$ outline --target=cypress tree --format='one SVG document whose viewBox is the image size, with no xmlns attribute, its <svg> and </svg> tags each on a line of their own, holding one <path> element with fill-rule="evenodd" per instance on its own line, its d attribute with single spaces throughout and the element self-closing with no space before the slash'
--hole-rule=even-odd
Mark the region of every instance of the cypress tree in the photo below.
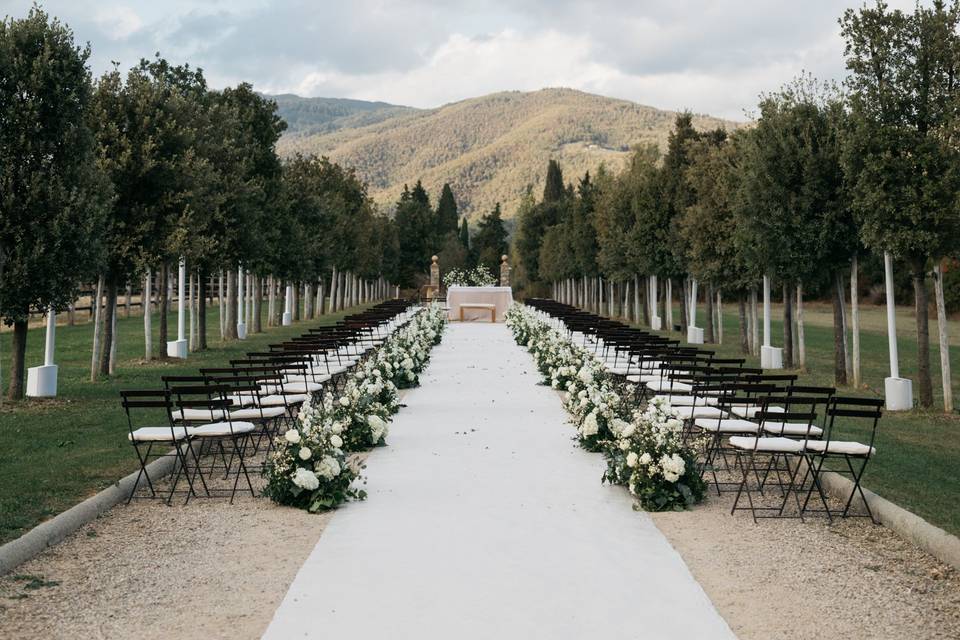
<svg viewBox="0 0 960 640">
<path fill-rule="evenodd" d="M 469 230 L 468 221 L 465 217 L 460 224 L 459 237 L 461 243 L 465 248 L 470 249 L 470 237 Z"/>
<path fill-rule="evenodd" d="M 559 163 L 555 160 L 551 159 L 548 164 L 543 197 L 544 204 L 558 201 L 563 198 L 566 192 L 563 180 L 562 172 Z"/>
<path fill-rule="evenodd" d="M 437 237 L 443 238 L 449 233 L 457 233 L 459 215 L 456 201 L 449 183 L 444 183 L 436 212 L 436 229 Z"/>
</svg>

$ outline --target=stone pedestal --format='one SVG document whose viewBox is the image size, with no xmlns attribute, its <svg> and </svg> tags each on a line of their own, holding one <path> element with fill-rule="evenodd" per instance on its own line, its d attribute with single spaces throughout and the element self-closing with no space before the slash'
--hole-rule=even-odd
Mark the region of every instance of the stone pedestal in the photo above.
<svg viewBox="0 0 960 640">
<path fill-rule="evenodd" d="M 770 346 L 761 346 L 761 368 L 766 369 L 783 369 L 782 354 L 782 348 Z"/>
<path fill-rule="evenodd" d="M 691 325 L 692 326 L 688 326 L 687 342 L 691 344 L 704 344 L 704 329 L 700 327 L 696 327 Z"/>
<path fill-rule="evenodd" d="M 887 411 L 906 411 L 913 409 L 912 382 L 910 379 L 895 377 L 887 377 L 884 381 L 886 406 Z"/>
<path fill-rule="evenodd" d="M 167 356 L 173 358 L 186 359 L 188 354 L 188 341 L 184 338 L 183 340 L 167 341 Z"/>
<path fill-rule="evenodd" d="M 502 255 L 500 269 L 500 286 L 506 287 L 511 286 L 510 281 L 511 269 L 508 263 L 508 255 Z"/>
<path fill-rule="evenodd" d="M 30 397 L 55 397 L 57 394 L 58 366 L 52 364 L 28 368 L 27 374 L 26 395 Z"/>
</svg>

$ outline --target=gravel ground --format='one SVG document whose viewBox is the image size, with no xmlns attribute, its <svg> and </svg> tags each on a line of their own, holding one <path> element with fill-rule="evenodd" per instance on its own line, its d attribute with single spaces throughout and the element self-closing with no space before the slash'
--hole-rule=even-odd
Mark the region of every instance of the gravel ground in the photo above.
<svg viewBox="0 0 960 640">
<path fill-rule="evenodd" d="M 141 500 L 116 507 L 59 544 L 0 579 L 0 638 L 88 639 L 99 638 L 260 638 L 303 561 L 313 548 L 333 513 L 316 515 L 276 505 L 264 498 L 251 498 L 249 492 L 230 505 L 226 499 L 205 499 L 168 507 L 159 501 Z M 255 490 L 263 485 L 255 476 Z"/>
<path fill-rule="evenodd" d="M 719 499 L 714 491 L 705 503 L 691 511 L 652 514 L 654 520 L 683 558 L 721 614 L 741 640 L 771 640 L 783 638 L 794 640 L 829 638 L 910 640 L 960 638 L 960 574 L 884 527 L 871 524 L 868 519 L 846 519 L 830 526 L 824 518 L 762 520 L 756 525 L 748 512 L 730 513 L 734 495 L 725 492 Z"/>
</svg>

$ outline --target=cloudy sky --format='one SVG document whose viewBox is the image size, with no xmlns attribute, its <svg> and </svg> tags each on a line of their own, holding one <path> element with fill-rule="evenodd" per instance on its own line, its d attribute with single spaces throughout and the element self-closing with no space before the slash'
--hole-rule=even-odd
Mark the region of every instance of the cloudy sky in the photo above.
<svg viewBox="0 0 960 640">
<path fill-rule="evenodd" d="M 697 112 L 740 119 L 755 106 L 757 94 L 775 89 L 804 69 L 824 78 L 842 79 L 844 68 L 837 20 L 846 6 L 858 6 L 863 0 L 472 0 L 421 1 L 329 0 L 45 0 L 41 6 L 72 26 L 78 39 L 92 44 L 92 71 L 102 73 L 115 60 L 125 67 L 158 51 L 170 60 L 202 67 L 213 88 L 248 80 L 263 92 L 379 100 L 424 108 L 501 90 L 532 90 L 550 86 L 570 87 L 668 109 L 688 108 Z M 20 17 L 28 12 L 31 0 L 0 0 L 0 15 Z M 889 0 L 892 6 L 911 7 L 914 0 Z"/>
</svg>

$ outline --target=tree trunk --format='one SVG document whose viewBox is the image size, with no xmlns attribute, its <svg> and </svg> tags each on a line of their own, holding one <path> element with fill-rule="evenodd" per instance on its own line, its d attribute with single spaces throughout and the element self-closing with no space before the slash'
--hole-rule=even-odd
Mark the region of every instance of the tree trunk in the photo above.
<svg viewBox="0 0 960 640">
<path fill-rule="evenodd" d="M 750 339 L 749 328 L 747 325 L 747 302 L 742 291 L 737 297 L 737 309 L 740 327 L 740 353 L 750 353 Z"/>
<path fill-rule="evenodd" d="M 788 284 L 784 283 L 782 288 L 783 292 L 783 345 L 784 367 L 790 369 L 794 369 L 793 336 L 793 314 L 792 295 L 791 288 Z"/>
<path fill-rule="evenodd" d="M 168 317 L 170 302 L 169 277 L 169 269 L 167 263 L 162 263 L 159 275 L 159 335 L 158 339 L 161 359 L 166 356 L 166 344 L 168 341 Z"/>
<path fill-rule="evenodd" d="M 90 382 L 96 381 L 98 370 L 101 339 L 102 321 L 101 302 L 104 284 L 103 275 L 98 278 L 94 296 L 91 300 L 91 312 L 93 316 L 94 333 L 93 333 L 90 375 Z"/>
<path fill-rule="evenodd" d="M 917 333 L 917 374 L 919 395 L 918 397 L 919 405 L 924 408 L 929 408 L 933 406 L 932 385 L 930 366 L 929 325 L 929 305 L 924 272 L 925 261 L 921 259 L 914 259 L 912 263 Z"/>
<path fill-rule="evenodd" d="M 944 405 L 945 413 L 953 413 L 952 383 L 947 325 L 947 319 L 941 267 L 939 261 L 934 268 L 934 279 L 938 327 L 938 337 L 941 365 L 941 375 Z"/>
<path fill-rule="evenodd" d="M 152 307 L 151 301 L 152 295 L 152 277 L 151 270 L 148 268 L 145 275 L 143 292 L 141 296 L 141 304 L 143 312 L 144 327 L 145 361 L 151 361 L 153 356 L 152 345 L 152 327 L 151 323 Z"/>
<path fill-rule="evenodd" d="M 225 339 L 226 335 L 225 328 L 226 322 L 225 309 L 224 280 L 223 270 L 220 269 L 218 280 L 218 285 L 217 289 L 218 293 L 218 316 L 221 342 Z"/>
<path fill-rule="evenodd" d="M 851 311 L 852 360 L 852 383 L 858 389 L 861 385 L 860 336 L 858 277 L 858 257 L 854 255 L 851 266 L 850 283 Z"/>
<path fill-rule="evenodd" d="M 204 351 L 208 349 L 207 328 L 207 296 L 208 276 L 203 268 L 198 273 L 198 293 L 197 304 L 198 308 L 197 319 L 197 334 L 196 349 L 199 351 Z"/>
<path fill-rule="evenodd" d="M 8 392 L 7 395 L 10 400 L 18 400 L 24 398 L 25 382 L 25 355 L 28 333 L 28 321 L 25 317 L 23 320 L 15 320 L 13 327 L 13 331 Z"/>
<path fill-rule="evenodd" d="M 110 375 L 110 355 L 114 338 L 115 324 L 114 319 L 118 290 L 118 285 L 111 279 L 106 286 L 106 301 L 104 307 L 104 319 L 103 324 L 104 328 L 103 339 L 100 346 L 99 361 L 99 375 Z"/>
<path fill-rule="evenodd" d="M 843 349 L 845 369 L 845 379 L 848 384 L 852 377 L 852 364 L 850 348 L 848 340 L 848 314 L 846 306 L 842 275 L 838 272 L 836 277 L 837 281 L 835 287 L 838 291 L 840 308 L 842 321 L 842 333 Z"/>
<path fill-rule="evenodd" d="M 754 356 L 758 355 L 760 351 L 760 331 L 759 322 L 758 299 L 756 288 L 751 288 L 750 299 L 751 351 Z"/>
<path fill-rule="evenodd" d="M 75 301 L 71 301 L 68 306 L 67 321 L 68 326 L 74 326 L 76 321 Z"/>
<path fill-rule="evenodd" d="M 688 332 L 689 292 L 689 286 L 688 279 L 684 278 L 682 280 L 681 287 L 682 301 L 680 307 L 680 316 L 681 332 L 685 339 Z"/>
<path fill-rule="evenodd" d="M 718 344 L 723 344 L 723 322 L 722 299 L 722 293 L 719 288 L 716 292 L 716 303 L 715 307 L 716 321 L 716 332 Z"/>
<path fill-rule="evenodd" d="M 128 283 L 126 286 L 125 295 L 125 318 L 129 318 L 131 315 L 131 313 L 132 284 Z"/>
<path fill-rule="evenodd" d="M 318 317 L 323 317 L 325 310 L 325 283 L 323 278 L 321 276 L 318 285 L 316 308 Z M 382 283 L 378 283 L 378 295 L 377 293 L 378 300 L 382 299 Z"/>
<path fill-rule="evenodd" d="M 843 290 L 841 273 L 837 272 L 834 279 L 833 304 L 834 328 L 834 373 L 836 386 L 846 386 L 848 381 L 846 367 L 845 342 L 845 327 L 843 307 Z"/>
<path fill-rule="evenodd" d="M 336 311 L 335 304 L 338 288 L 337 284 L 338 277 L 337 268 L 333 266 L 331 276 L 331 282 L 330 297 L 328 307 L 328 313 L 332 313 Z"/>
<path fill-rule="evenodd" d="M 664 317 L 666 324 L 666 330 L 668 333 L 673 331 L 673 312 L 672 308 L 673 292 L 672 278 L 667 278 L 665 284 L 664 307 Z"/>
<path fill-rule="evenodd" d="M 292 296 L 291 301 L 292 318 L 294 322 L 300 321 L 301 317 L 299 301 L 299 283 L 293 283 L 291 287 Z"/>
<path fill-rule="evenodd" d="M 118 317 L 118 295 L 114 295 L 113 311 L 111 325 L 112 329 L 111 334 L 110 347 L 108 355 L 108 374 L 112 376 L 116 371 L 117 354 L 119 338 L 117 329 Z"/>
<path fill-rule="evenodd" d="M 714 302 L 713 285 L 705 282 L 706 313 L 705 334 L 704 338 L 706 343 L 716 343 L 716 335 L 714 329 Z"/>
<path fill-rule="evenodd" d="M 796 309 L 795 313 L 796 319 L 796 330 L 798 350 L 797 350 L 799 366 L 802 370 L 806 370 L 805 334 L 804 329 L 803 300 L 803 292 L 802 283 L 798 282 L 796 289 Z"/>
<path fill-rule="evenodd" d="M 237 272 L 233 269 L 227 269 L 227 294 L 226 309 L 225 334 L 227 339 L 238 339 L 237 326 Z"/>
<path fill-rule="evenodd" d="M 304 303 L 304 318 L 311 321 L 314 317 L 313 312 L 313 286 L 309 283 L 305 285 L 304 298 L 303 305 Z"/>
</svg>

